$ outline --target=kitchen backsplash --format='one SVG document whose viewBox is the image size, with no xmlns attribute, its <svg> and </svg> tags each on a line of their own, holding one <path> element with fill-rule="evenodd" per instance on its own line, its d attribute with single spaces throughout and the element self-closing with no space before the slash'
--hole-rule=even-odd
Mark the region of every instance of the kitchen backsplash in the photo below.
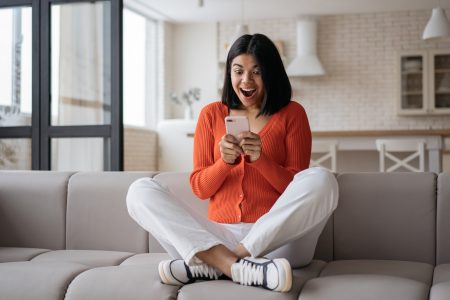
<svg viewBox="0 0 450 300">
<path fill-rule="evenodd" d="M 450 49 L 450 38 L 437 41 L 422 41 L 421 36 L 425 25 L 431 14 L 431 10 L 417 11 L 320 16 L 318 20 L 318 54 L 327 74 L 321 77 L 311 77 L 291 78 L 295 99 L 304 105 L 310 120 L 311 128 L 316 131 L 339 130 L 409 129 L 437 129 L 450 128 L 450 116 L 398 116 L 396 111 L 398 87 L 397 68 L 398 51 L 425 49 Z M 273 19 L 272 20 L 252 21 L 247 22 L 251 33 L 264 33 L 275 41 L 281 41 L 284 47 L 284 61 L 286 65 L 296 56 L 296 19 Z M 219 60 L 225 60 L 228 40 L 234 33 L 235 23 L 221 22 L 218 27 L 218 38 Z"/>
</svg>

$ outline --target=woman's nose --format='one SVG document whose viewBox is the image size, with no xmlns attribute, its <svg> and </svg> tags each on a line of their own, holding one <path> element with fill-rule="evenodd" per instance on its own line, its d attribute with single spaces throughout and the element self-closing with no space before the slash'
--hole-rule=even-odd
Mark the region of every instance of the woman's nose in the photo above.
<svg viewBox="0 0 450 300">
<path fill-rule="evenodd" d="M 253 80 L 253 74 L 250 72 L 245 72 L 243 77 L 243 81 L 245 82 Z"/>
</svg>

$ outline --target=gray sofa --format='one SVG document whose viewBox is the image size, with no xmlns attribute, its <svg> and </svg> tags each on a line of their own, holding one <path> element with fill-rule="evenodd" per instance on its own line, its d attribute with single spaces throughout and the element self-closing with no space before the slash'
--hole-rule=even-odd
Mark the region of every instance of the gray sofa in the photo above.
<svg viewBox="0 0 450 300">
<path fill-rule="evenodd" d="M 225 280 L 200 282 L 180 287 L 160 284 L 157 270 L 157 262 L 168 257 L 158 243 L 135 223 L 128 215 L 125 200 L 128 186 L 136 179 L 145 176 L 154 177 L 170 188 L 174 193 L 181 193 L 194 205 L 206 205 L 201 201 L 196 201 L 190 190 L 187 173 L 122 172 L 78 173 L 25 171 L 0 171 L 0 300 L 29 299 L 84 299 L 277 299 L 317 300 L 322 299 L 409 299 L 428 299 L 437 300 L 450 299 L 450 173 L 437 175 L 430 173 L 365 173 L 337 175 L 340 192 L 339 206 L 329 221 L 319 240 L 314 261 L 306 267 L 294 270 L 294 283 L 291 292 L 283 294 L 252 287 L 244 287 Z"/>
</svg>

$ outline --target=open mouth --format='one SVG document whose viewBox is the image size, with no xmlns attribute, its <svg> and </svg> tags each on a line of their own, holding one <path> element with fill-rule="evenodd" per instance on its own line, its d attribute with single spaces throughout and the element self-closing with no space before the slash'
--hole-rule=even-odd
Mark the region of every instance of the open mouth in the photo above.
<svg viewBox="0 0 450 300">
<path fill-rule="evenodd" d="M 256 89 L 244 89 L 240 88 L 240 90 L 245 97 L 251 97 L 256 91 Z"/>
</svg>

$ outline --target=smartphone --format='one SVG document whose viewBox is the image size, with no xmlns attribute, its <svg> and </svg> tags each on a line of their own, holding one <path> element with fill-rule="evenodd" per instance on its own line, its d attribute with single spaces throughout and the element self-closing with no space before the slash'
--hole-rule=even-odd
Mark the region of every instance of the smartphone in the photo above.
<svg viewBox="0 0 450 300">
<path fill-rule="evenodd" d="M 226 130 L 227 134 L 230 134 L 234 136 L 239 140 L 238 135 L 243 132 L 250 131 L 249 122 L 247 117 L 245 116 L 229 116 L 225 117 L 225 122 Z"/>
</svg>

